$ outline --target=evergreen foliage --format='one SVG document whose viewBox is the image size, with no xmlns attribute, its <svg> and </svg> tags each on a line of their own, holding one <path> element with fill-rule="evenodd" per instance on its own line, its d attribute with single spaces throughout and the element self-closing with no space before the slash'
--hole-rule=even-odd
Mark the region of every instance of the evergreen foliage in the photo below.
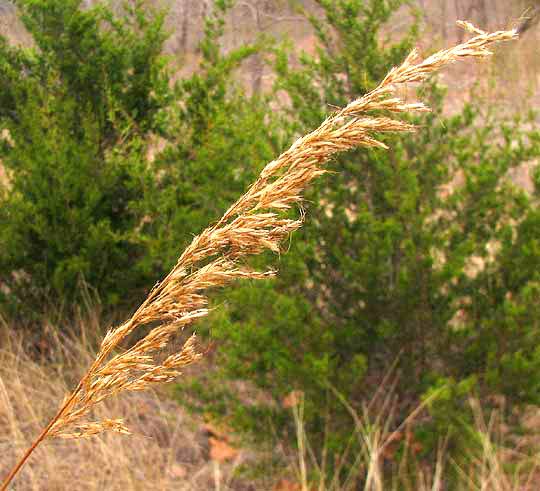
<svg viewBox="0 0 540 491">
<path fill-rule="evenodd" d="M 0 40 L 1 119 L 8 136 L 2 140 L 2 160 L 10 184 L 3 184 L 0 207 L 1 238 L 0 277 L 4 306 L 16 307 L 19 313 L 39 312 L 43 306 L 76 303 L 81 279 L 97 292 L 104 305 L 115 305 L 123 298 L 129 306 L 137 301 L 141 293 L 167 272 L 189 240 L 213 220 L 241 193 L 261 165 L 279 151 L 279 131 L 269 114 L 266 97 L 247 97 L 232 78 L 242 61 L 265 45 L 244 46 L 223 55 L 220 45 L 225 15 L 232 2 L 218 0 L 206 22 L 205 34 L 200 46 L 201 62 L 193 74 L 172 84 L 169 62 L 161 54 L 166 36 L 163 13 L 149 9 L 143 1 L 125 2 L 121 18 L 102 4 L 83 10 L 80 0 L 23 0 L 19 5 L 21 16 L 36 45 L 31 48 L 10 47 L 5 39 Z"/>
<path fill-rule="evenodd" d="M 306 227 L 292 239 L 290 252 L 279 260 L 280 274 L 276 283 L 243 287 L 234 293 L 228 313 L 213 331 L 223 343 L 219 363 L 230 377 L 248 378 L 271 392 L 278 404 L 265 407 L 274 416 L 285 395 L 295 389 L 305 393 L 307 427 L 314 443 L 325 444 L 338 455 L 350 445 L 350 414 L 334 394 L 338 393 L 360 414 L 364 403 L 391 386 L 380 388 L 387 374 L 398 379 L 395 387 L 399 417 L 404 418 L 433 392 L 438 396 L 429 403 L 429 416 L 415 427 L 426 451 L 435 448 L 437 438 L 462 427 L 467 418 L 466 398 L 474 392 L 487 402 L 490 395 L 504 395 L 509 403 L 538 403 L 539 365 L 537 309 L 539 252 L 536 195 L 530 196 L 510 183 L 511 170 L 540 155 L 538 131 L 522 129 L 527 121 L 517 118 L 506 122 L 483 108 L 480 99 L 467 105 L 453 117 L 442 114 L 444 90 L 433 82 L 420 97 L 434 109 L 430 115 L 409 119 L 420 127 L 417 135 L 386 138 L 390 150 L 359 150 L 337 158 L 331 176 L 308 198 Z M 381 41 L 381 29 L 403 1 L 352 0 L 336 2 L 320 0 L 326 19 L 312 19 L 318 38 L 317 55 L 302 55 L 300 69 L 291 68 L 286 52 L 277 58 L 278 83 L 291 100 L 289 117 L 300 133 L 317 126 L 333 106 L 342 106 L 373 88 L 408 52 L 415 35 L 415 28 L 400 42 Z M 331 436 L 322 432 L 330 426 Z"/>
<path fill-rule="evenodd" d="M 215 10 L 205 21 L 205 35 L 200 44 L 200 61 L 192 75 L 178 82 L 175 87 L 175 97 L 180 102 L 173 112 L 166 139 L 169 143 L 165 149 L 157 155 L 154 164 L 158 176 L 157 189 L 158 198 L 147 204 L 152 216 L 147 230 L 150 252 L 147 257 L 151 269 L 167 272 L 193 237 L 222 215 L 255 178 L 263 165 L 281 151 L 284 131 L 279 128 L 279 117 L 272 114 L 269 108 L 271 96 L 258 94 L 247 96 L 235 76 L 242 62 L 255 53 L 261 53 L 268 48 L 268 42 L 264 40 L 223 53 L 220 43 L 224 28 L 224 17 L 232 2 L 217 2 L 214 6 Z"/>
<path fill-rule="evenodd" d="M 169 76 L 160 54 L 165 39 L 162 14 L 149 14 L 141 2 L 134 2 L 119 20 L 104 6 L 82 9 L 80 0 L 30 0 L 18 2 L 22 20 L 35 42 L 31 48 L 10 47 L 6 39 L 0 40 L 1 120 L 5 133 L 1 157 L 10 182 L 3 190 L 0 212 L 2 231 L 0 258 L 0 278 L 10 304 L 38 311 L 45 304 L 74 301 L 78 281 L 82 279 L 99 292 L 105 303 L 116 303 L 122 291 L 139 287 L 144 279 L 134 266 L 143 251 L 136 229 L 145 213 L 138 204 L 151 180 L 146 158 L 148 134 L 162 132 L 162 112 L 170 101 Z"/>
</svg>

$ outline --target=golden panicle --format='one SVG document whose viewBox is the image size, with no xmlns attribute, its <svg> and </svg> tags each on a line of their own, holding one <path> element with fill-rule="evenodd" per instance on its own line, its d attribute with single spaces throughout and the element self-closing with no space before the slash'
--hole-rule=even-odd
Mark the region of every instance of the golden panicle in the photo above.
<svg viewBox="0 0 540 491">
<path fill-rule="evenodd" d="M 246 256 L 259 253 L 266 249 L 279 253 L 281 241 L 302 225 L 303 211 L 297 220 L 285 219 L 279 212 L 301 204 L 303 192 L 311 181 L 326 172 L 321 166 L 333 155 L 359 146 L 387 148 L 375 135 L 382 132 L 407 132 L 415 130 L 412 125 L 396 119 L 367 115 L 373 109 L 389 112 L 428 111 L 422 103 L 407 103 L 394 95 L 397 84 L 421 81 L 443 66 L 466 57 L 484 57 L 490 54 L 487 48 L 492 43 L 517 38 L 516 30 L 487 33 L 466 22 L 460 22 L 461 26 L 476 34 L 472 39 L 452 48 L 440 51 L 417 64 L 418 54 L 414 49 L 401 65 L 392 69 L 377 88 L 330 116 L 314 131 L 300 138 L 275 160 L 266 165 L 255 182 L 239 200 L 230 207 L 219 221 L 194 238 L 166 278 L 154 287 L 146 299 L 129 320 L 106 334 L 96 358 L 71 395 L 67 397 L 56 415 L 0 487 L 3 491 L 36 446 L 47 437 L 84 438 L 109 430 L 126 434 L 128 430 L 122 421 L 109 419 L 89 423 L 82 421 L 97 403 L 120 392 L 145 390 L 155 383 L 168 382 L 180 374 L 183 367 L 198 360 L 202 356 L 196 349 L 194 335 L 175 353 L 163 359 L 163 348 L 169 345 L 172 335 L 208 313 L 206 291 L 211 288 L 224 286 L 238 279 L 264 279 L 274 275 L 274 271 L 258 272 L 239 265 L 239 261 Z M 151 323 L 152 327 L 146 336 L 124 352 L 114 353 L 131 332 Z"/>
<path fill-rule="evenodd" d="M 143 304 L 126 323 L 107 333 L 96 360 L 71 397 L 65 409 L 52 427 L 49 436 L 60 436 L 62 428 L 76 423 L 97 403 L 109 396 L 127 390 L 144 390 L 154 383 L 170 381 L 179 375 L 182 367 L 199 359 L 192 335 L 177 354 L 160 363 L 159 355 L 179 329 L 208 314 L 206 289 L 225 286 L 236 279 L 264 279 L 273 275 L 274 271 L 258 272 L 238 266 L 238 260 L 248 255 L 257 254 L 266 249 L 279 253 L 282 240 L 302 225 L 302 218 L 294 220 L 284 218 L 278 213 L 301 202 L 304 189 L 312 180 L 326 172 L 320 166 L 334 154 L 359 146 L 387 148 L 375 135 L 382 132 L 414 132 L 414 126 L 388 117 L 370 117 L 366 113 L 377 109 L 391 112 L 428 111 L 422 103 L 407 103 L 393 95 L 398 84 L 421 81 L 441 67 L 465 57 L 484 57 L 489 55 L 488 45 L 496 41 L 510 40 L 517 36 L 515 30 L 487 33 L 462 20 L 460 25 L 477 35 L 462 44 L 439 52 L 418 63 L 418 54 L 414 49 L 401 65 L 391 70 L 378 87 L 328 118 L 313 132 L 300 138 L 287 150 L 263 169 L 258 179 L 218 222 L 193 239 L 167 277 L 153 289 Z M 151 322 L 161 323 L 128 350 L 111 357 L 112 352 L 132 330 Z M 112 425 L 108 419 L 106 424 L 78 425 L 78 432 L 70 434 L 84 436 L 108 429 L 116 431 L 124 426 Z M 199 266 L 200 262 L 210 260 L 207 264 Z"/>
</svg>

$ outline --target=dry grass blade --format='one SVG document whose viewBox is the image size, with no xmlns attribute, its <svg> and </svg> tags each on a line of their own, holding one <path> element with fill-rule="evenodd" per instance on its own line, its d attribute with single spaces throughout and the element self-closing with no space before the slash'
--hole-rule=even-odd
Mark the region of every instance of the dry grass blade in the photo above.
<svg viewBox="0 0 540 491">
<path fill-rule="evenodd" d="M 527 9 L 521 17 L 520 22 L 516 29 L 517 33 L 520 35 L 524 34 L 524 33 L 536 24 L 537 24 L 540 19 L 540 7 L 536 7 Z"/>
<path fill-rule="evenodd" d="M 313 132 L 299 139 L 285 152 L 265 167 L 257 180 L 239 200 L 231 206 L 220 220 L 197 236 L 184 252 L 168 276 L 152 290 L 147 298 L 128 321 L 107 333 L 96 358 L 72 394 L 65 400 L 57 414 L 0 487 L 3 491 L 33 449 L 45 438 L 54 436 L 66 438 L 91 436 L 105 430 L 127 433 L 127 429 L 120 419 L 87 423 L 81 422 L 93 406 L 107 397 L 126 390 L 143 390 L 156 382 L 167 382 L 178 376 L 182 367 L 197 360 L 200 356 L 191 337 L 177 354 L 161 360 L 160 353 L 175 332 L 208 313 L 205 290 L 212 287 L 224 286 L 236 279 L 261 279 L 274 275 L 273 271 L 257 272 L 239 265 L 240 258 L 268 249 L 278 252 L 281 240 L 301 226 L 303 216 L 295 220 L 282 217 L 279 212 L 300 204 L 304 190 L 311 181 L 326 172 L 320 166 L 334 154 L 359 146 L 387 148 L 375 135 L 380 132 L 401 132 L 415 130 L 410 124 L 387 117 L 368 117 L 365 112 L 376 110 L 395 112 L 428 110 L 422 103 L 408 104 L 393 95 L 397 84 L 420 81 L 444 65 L 466 57 L 484 57 L 490 53 L 486 47 L 491 43 L 516 38 L 516 30 L 488 34 L 466 23 L 461 24 L 477 35 L 465 43 L 437 53 L 415 65 L 418 54 L 414 50 L 401 65 L 391 70 L 378 87 L 328 118 Z M 125 352 L 114 355 L 114 351 L 132 330 L 150 324 L 155 325 L 143 339 Z"/>
</svg>

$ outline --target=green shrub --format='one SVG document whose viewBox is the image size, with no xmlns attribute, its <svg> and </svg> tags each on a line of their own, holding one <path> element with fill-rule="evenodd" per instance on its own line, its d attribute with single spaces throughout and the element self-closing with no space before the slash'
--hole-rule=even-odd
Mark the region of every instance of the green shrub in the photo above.
<svg viewBox="0 0 540 491">
<path fill-rule="evenodd" d="M 274 395 L 274 412 L 286 394 L 295 389 L 306 393 L 305 419 L 312 443 L 322 445 L 324 437 L 332 440 L 331 450 L 339 454 L 349 445 L 348 413 L 332 393 L 338 391 L 360 414 L 363 405 L 387 386 L 380 387 L 389 371 L 398 381 L 395 390 L 400 422 L 434 390 L 448 395 L 430 402 L 431 413 L 416 428 L 426 451 L 434 448 L 437 438 L 444 437 L 452 424 L 457 428 L 469 418 L 464 400 L 474 391 L 485 402 L 489 395 L 504 395 L 510 403 L 539 403 L 536 304 L 539 223 L 536 200 L 511 184 L 508 172 L 540 154 L 539 133 L 522 129 L 525 122 L 518 118 L 508 121 L 483 109 L 483 100 L 473 101 L 452 117 L 443 114 L 444 91 L 433 82 L 420 96 L 434 109 L 429 115 L 409 119 L 421 128 L 413 137 L 387 137 L 389 150 L 358 150 L 337 158 L 331 169 L 335 172 L 307 200 L 309 219 L 301 234 L 294 235 L 289 254 L 279 258 L 280 274 L 276 282 L 239 288 L 230 299 L 227 317 L 212 330 L 222 344 L 219 362 L 229 376 L 248 378 Z M 317 126 L 333 106 L 341 106 L 369 90 L 410 51 L 415 28 L 397 45 L 381 41 L 381 30 L 402 1 L 332 1 L 319 1 L 326 20 L 312 19 L 319 40 L 315 58 L 302 54 L 300 69 L 291 68 L 286 53 L 277 58 L 278 83 L 291 100 L 289 116 L 300 132 Z M 329 423 L 332 437 L 322 434 Z M 475 261 L 483 261 L 484 267 L 474 268 Z"/>
<path fill-rule="evenodd" d="M 10 136 L 2 141 L 2 160 L 10 181 L 2 189 L 0 208 L 1 225 L 0 278 L 3 307 L 10 306 L 20 313 L 35 310 L 38 314 L 44 306 L 77 303 L 80 280 L 96 291 L 105 305 L 117 305 L 121 298 L 130 306 L 168 270 L 182 247 L 210 221 L 216 218 L 245 187 L 263 163 L 276 153 L 281 139 L 264 97 L 247 97 L 232 79 L 242 60 L 264 47 L 263 42 L 221 54 L 220 39 L 229 2 L 219 1 L 206 21 L 206 32 L 200 46 L 201 62 L 195 73 L 172 84 L 168 62 L 160 55 L 165 38 L 164 14 L 150 10 L 142 1 L 126 3 L 121 18 L 102 5 L 82 10 L 80 0 L 31 0 L 20 2 L 21 16 L 36 45 L 31 48 L 10 47 L 5 39 L 0 40 L 0 101 L 0 117 Z M 151 163 L 148 158 L 151 141 L 164 146 Z"/>
<path fill-rule="evenodd" d="M 171 124 L 166 137 L 169 144 L 156 157 L 154 164 L 158 177 L 155 199 L 151 199 L 146 206 L 152 218 L 145 229 L 148 239 L 149 253 L 144 263 L 149 269 L 166 273 L 174 263 L 181 252 L 208 224 L 218 219 L 256 177 L 263 166 L 283 149 L 286 131 L 280 128 L 281 117 L 272 113 L 270 106 L 272 96 L 260 94 L 247 95 L 236 77 L 242 62 L 255 53 L 262 55 L 271 45 L 269 41 L 262 39 L 251 45 L 244 45 L 224 53 L 220 43 L 224 28 L 224 16 L 232 2 L 219 2 L 215 3 L 215 10 L 205 21 L 205 35 L 199 46 L 201 58 L 192 75 L 178 82 L 175 87 L 175 97 L 180 103 L 171 112 Z"/>
<path fill-rule="evenodd" d="M 165 39 L 162 14 L 148 14 L 140 2 L 135 2 L 119 20 L 104 6 L 82 10 L 80 0 L 31 0 L 18 3 L 22 19 L 34 42 L 32 48 L 10 47 L 5 39 L 0 40 L 0 98 L 4 103 L 0 109 L 0 119 L 9 136 L 3 140 L 1 158 L 10 181 L 3 189 L 0 216 L 2 231 L 0 258 L 0 281 L 3 285 L 4 301 L 20 310 L 24 303 L 29 310 L 39 311 L 45 304 L 69 303 L 75 299 L 78 281 L 83 280 L 96 289 L 106 304 L 115 304 L 126 289 L 133 290 L 148 282 L 134 266 L 144 250 L 136 232 L 145 212 L 137 203 L 151 182 L 146 156 L 148 134 L 161 132 L 164 110 L 170 99 L 168 74 L 160 54 Z"/>
</svg>

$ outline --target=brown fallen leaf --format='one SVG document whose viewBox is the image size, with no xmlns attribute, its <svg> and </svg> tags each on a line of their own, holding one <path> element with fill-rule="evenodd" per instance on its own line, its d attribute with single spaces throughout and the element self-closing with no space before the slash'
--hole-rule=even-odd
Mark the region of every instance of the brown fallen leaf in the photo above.
<svg viewBox="0 0 540 491">
<path fill-rule="evenodd" d="M 187 476 L 187 472 L 186 468 L 178 464 L 173 464 L 168 471 L 171 476 L 175 478 L 180 479 L 184 478 Z"/>
<path fill-rule="evenodd" d="M 297 482 L 292 481 L 287 479 L 281 479 L 274 487 L 274 491 L 301 491 L 301 485 Z"/>
<path fill-rule="evenodd" d="M 228 444 L 224 441 L 213 437 L 209 437 L 210 449 L 210 458 L 215 461 L 222 462 L 233 459 L 238 455 L 239 451 Z"/>
<path fill-rule="evenodd" d="M 294 390 L 296 391 L 292 391 L 283 398 L 282 403 L 282 407 L 288 409 L 286 408 L 291 408 L 295 407 L 299 404 L 302 399 L 304 395 L 302 391 L 300 391 Z"/>
</svg>

